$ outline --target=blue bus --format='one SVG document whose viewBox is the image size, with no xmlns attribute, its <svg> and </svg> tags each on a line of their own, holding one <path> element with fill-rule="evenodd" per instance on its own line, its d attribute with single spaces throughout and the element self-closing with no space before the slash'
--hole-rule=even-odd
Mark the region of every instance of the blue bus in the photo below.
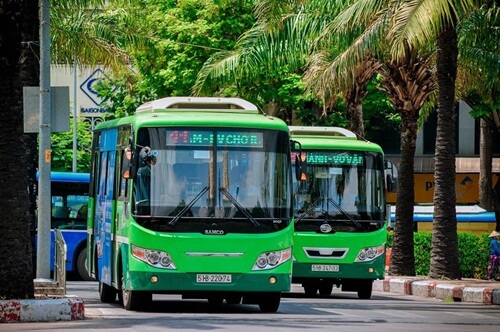
<svg viewBox="0 0 500 332">
<path fill-rule="evenodd" d="M 86 228 L 87 220 L 88 203 L 89 181 L 90 177 L 89 173 L 61 172 L 52 171 L 51 176 L 51 231 L 50 264 L 51 271 L 54 271 L 55 243 L 54 229 L 60 229 L 67 245 L 66 271 L 74 274 L 77 279 L 84 280 L 95 280 L 90 277 L 85 265 L 87 254 L 86 246 L 87 234 Z"/>
</svg>

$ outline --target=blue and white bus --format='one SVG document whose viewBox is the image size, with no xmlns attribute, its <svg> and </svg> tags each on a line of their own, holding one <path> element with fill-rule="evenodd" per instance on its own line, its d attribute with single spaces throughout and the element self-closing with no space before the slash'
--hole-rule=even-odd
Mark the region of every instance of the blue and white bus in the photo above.
<svg viewBox="0 0 500 332">
<path fill-rule="evenodd" d="M 66 271 L 73 273 L 79 280 L 93 280 L 88 273 L 85 264 L 87 257 L 86 245 L 87 235 L 86 227 L 87 221 L 89 182 L 90 177 L 89 173 L 59 172 L 52 171 L 51 176 L 51 231 L 50 264 L 51 271 L 54 271 L 55 243 L 54 229 L 60 229 L 67 245 Z"/>
</svg>

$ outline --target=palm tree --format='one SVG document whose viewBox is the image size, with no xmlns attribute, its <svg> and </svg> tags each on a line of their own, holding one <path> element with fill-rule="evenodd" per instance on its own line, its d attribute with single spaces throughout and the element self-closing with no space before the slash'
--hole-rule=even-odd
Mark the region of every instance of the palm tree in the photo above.
<svg viewBox="0 0 500 332">
<path fill-rule="evenodd" d="M 438 90 L 437 126 L 436 141 L 435 164 L 434 217 L 430 271 L 430 278 L 439 278 L 444 277 L 452 279 L 460 279 L 461 275 L 458 254 L 458 243 L 456 214 L 455 169 L 455 157 L 456 153 L 455 136 L 456 113 L 455 84 L 457 69 L 458 48 L 456 31 L 454 26 L 449 26 L 438 34 L 436 41 L 437 47 L 436 70 L 437 68 Z"/>
<path fill-rule="evenodd" d="M 415 46 L 424 45 L 430 41 L 436 41 L 436 72 L 438 80 L 438 106 L 437 110 L 438 120 L 436 144 L 435 167 L 434 219 L 431 260 L 430 277 L 435 278 L 444 277 L 454 279 L 461 278 L 460 274 L 458 254 L 457 226 L 456 221 L 454 177 L 455 173 L 455 109 L 456 101 L 455 88 L 458 64 L 457 24 L 464 21 L 473 10 L 479 8 L 481 4 L 472 0 L 413 0 L 405 4 L 395 17 L 395 48 L 402 44 L 409 43 Z"/>
<path fill-rule="evenodd" d="M 419 49 L 406 45 L 398 56 L 391 52 L 390 33 L 393 24 L 392 17 L 399 8 L 393 1 L 365 1 L 353 3 L 335 18 L 323 35 L 325 40 L 320 42 L 324 48 L 333 43 L 333 38 L 342 41 L 343 52 L 329 62 L 324 60 L 318 61 L 317 56 L 313 56 L 306 74 L 307 80 L 316 91 L 322 94 L 332 91 L 348 91 L 350 85 L 358 86 L 352 76 L 353 69 L 372 60 L 372 68 L 382 75 L 382 88 L 389 96 L 391 102 L 401 116 L 401 156 L 397 202 L 396 207 L 396 222 L 390 271 L 394 275 L 414 275 L 413 221 L 414 187 L 413 169 L 419 111 L 430 95 L 436 88 L 435 78 L 431 71 L 431 55 L 427 47 Z"/>
<path fill-rule="evenodd" d="M 473 116 L 480 119 L 480 168 L 479 191 L 479 205 L 488 210 L 492 210 L 498 205 L 497 209 L 500 214 L 500 204 L 494 204 L 496 198 L 500 203 L 500 191 L 496 193 L 498 197 L 493 197 L 492 182 L 492 135 L 494 131 L 500 132 L 500 110 L 498 97 L 500 93 L 499 83 L 500 71 L 500 52 L 498 41 L 500 34 L 497 28 L 500 23 L 500 7 L 491 1 L 471 13 L 468 18 L 459 25 L 458 34 L 458 44 L 460 55 L 460 63 L 458 77 L 458 92 L 461 98 L 473 108 Z M 500 224 L 500 218 L 497 219 Z"/>
<path fill-rule="evenodd" d="M 2 194 L 3 198 L 0 202 L 1 221 L 0 226 L 4 231 L 0 233 L 0 298 L 30 298 L 34 296 L 32 249 L 32 237 L 30 233 L 34 217 L 34 204 L 30 204 L 29 192 L 33 195 L 37 150 L 36 135 L 24 135 L 22 102 L 23 95 L 22 90 L 24 86 L 39 86 L 38 40 L 39 36 L 38 11 L 38 1 L 8 1 L 3 3 L 0 13 L 0 55 L 0 67 L 2 74 L 0 80 L 0 113 L 2 117 L 0 124 L 0 157 L 3 165 L 0 171 Z M 87 8 L 98 8 L 105 4 L 109 5 L 112 1 L 94 0 L 64 1 L 53 1 L 53 10 L 64 10 L 68 14 L 78 10 L 83 11 Z M 117 47 L 111 47 L 112 43 L 104 43 L 102 38 L 100 46 L 114 51 L 106 53 L 109 58 L 121 53 Z M 91 52 L 86 53 L 87 57 L 76 58 L 82 64 L 92 60 L 92 55 L 99 54 L 99 48 L 95 47 Z M 51 24 L 52 31 L 57 31 L 57 18 Z M 119 63 L 116 61 L 104 62 L 105 57 L 95 57 L 104 63 Z M 66 34 L 66 38 L 79 38 L 73 34 Z M 74 53 L 71 58 L 71 63 L 75 58 Z M 102 31 L 96 28 L 95 33 Z"/>
<path fill-rule="evenodd" d="M 33 82 L 37 82 L 36 57 L 32 50 L 37 45 L 38 35 L 38 1 L 11 1 L 3 3 L 0 13 L 0 69 L 2 73 L 0 80 L 0 113 L 2 117 L 0 124 L 0 158 L 2 166 L 0 175 L 2 191 L 0 203 L 0 212 L 2 216 L 0 223 L 2 229 L 0 241 L 0 298 L 32 298 L 34 293 L 31 242 L 29 226 L 30 222 L 28 192 L 28 172 L 25 161 L 37 153 L 26 149 L 26 144 L 29 139 L 23 133 L 22 87 Z"/>
</svg>

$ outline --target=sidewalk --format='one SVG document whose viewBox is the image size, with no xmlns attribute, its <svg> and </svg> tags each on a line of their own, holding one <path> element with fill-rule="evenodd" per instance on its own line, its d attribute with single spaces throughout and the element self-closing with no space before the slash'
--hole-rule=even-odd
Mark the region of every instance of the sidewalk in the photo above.
<svg viewBox="0 0 500 332">
<path fill-rule="evenodd" d="M 84 304 L 83 299 L 75 296 L 67 295 L 66 297 L 60 298 L 33 299 L 19 300 L 0 300 L 0 323 L 31 322 L 46 322 L 61 321 L 84 320 Z"/>
<path fill-rule="evenodd" d="M 485 280 L 475 279 L 450 280 L 434 279 L 430 279 L 424 276 L 416 277 L 404 277 L 386 276 L 385 280 L 376 280 L 373 284 L 373 291 L 384 292 L 406 295 L 410 295 L 456 302 L 461 302 L 480 303 L 489 305 L 493 304 L 500 305 L 500 281 L 493 282 Z"/>
</svg>

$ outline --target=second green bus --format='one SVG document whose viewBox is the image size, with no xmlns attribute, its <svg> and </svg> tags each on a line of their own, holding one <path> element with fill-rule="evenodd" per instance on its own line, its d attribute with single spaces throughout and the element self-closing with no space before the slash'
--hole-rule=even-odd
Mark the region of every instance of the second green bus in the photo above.
<svg viewBox="0 0 500 332">
<path fill-rule="evenodd" d="M 294 187 L 295 204 L 295 226 L 293 256 L 294 257 L 292 283 L 301 283 L 306 294 L 312 296 L 319 294 L 323 296 L 331 295 L 334 285 L 344 291 L 355 291 L 360 299 L 367 299 L 371 297 L 373 280 L 384 278 L 385 266 L 385 247 L 387 236 L 387 209 L 385 201 L 384 158 L 382 149 L 376 144 L 357 139 L 355 134 L 343 128 L 331 127 L 310 127 L 290 126 L 291 138 L 301 143 L 303 164 L 295 168 L 302 180 L 296 182 Z"/>
</svg>

